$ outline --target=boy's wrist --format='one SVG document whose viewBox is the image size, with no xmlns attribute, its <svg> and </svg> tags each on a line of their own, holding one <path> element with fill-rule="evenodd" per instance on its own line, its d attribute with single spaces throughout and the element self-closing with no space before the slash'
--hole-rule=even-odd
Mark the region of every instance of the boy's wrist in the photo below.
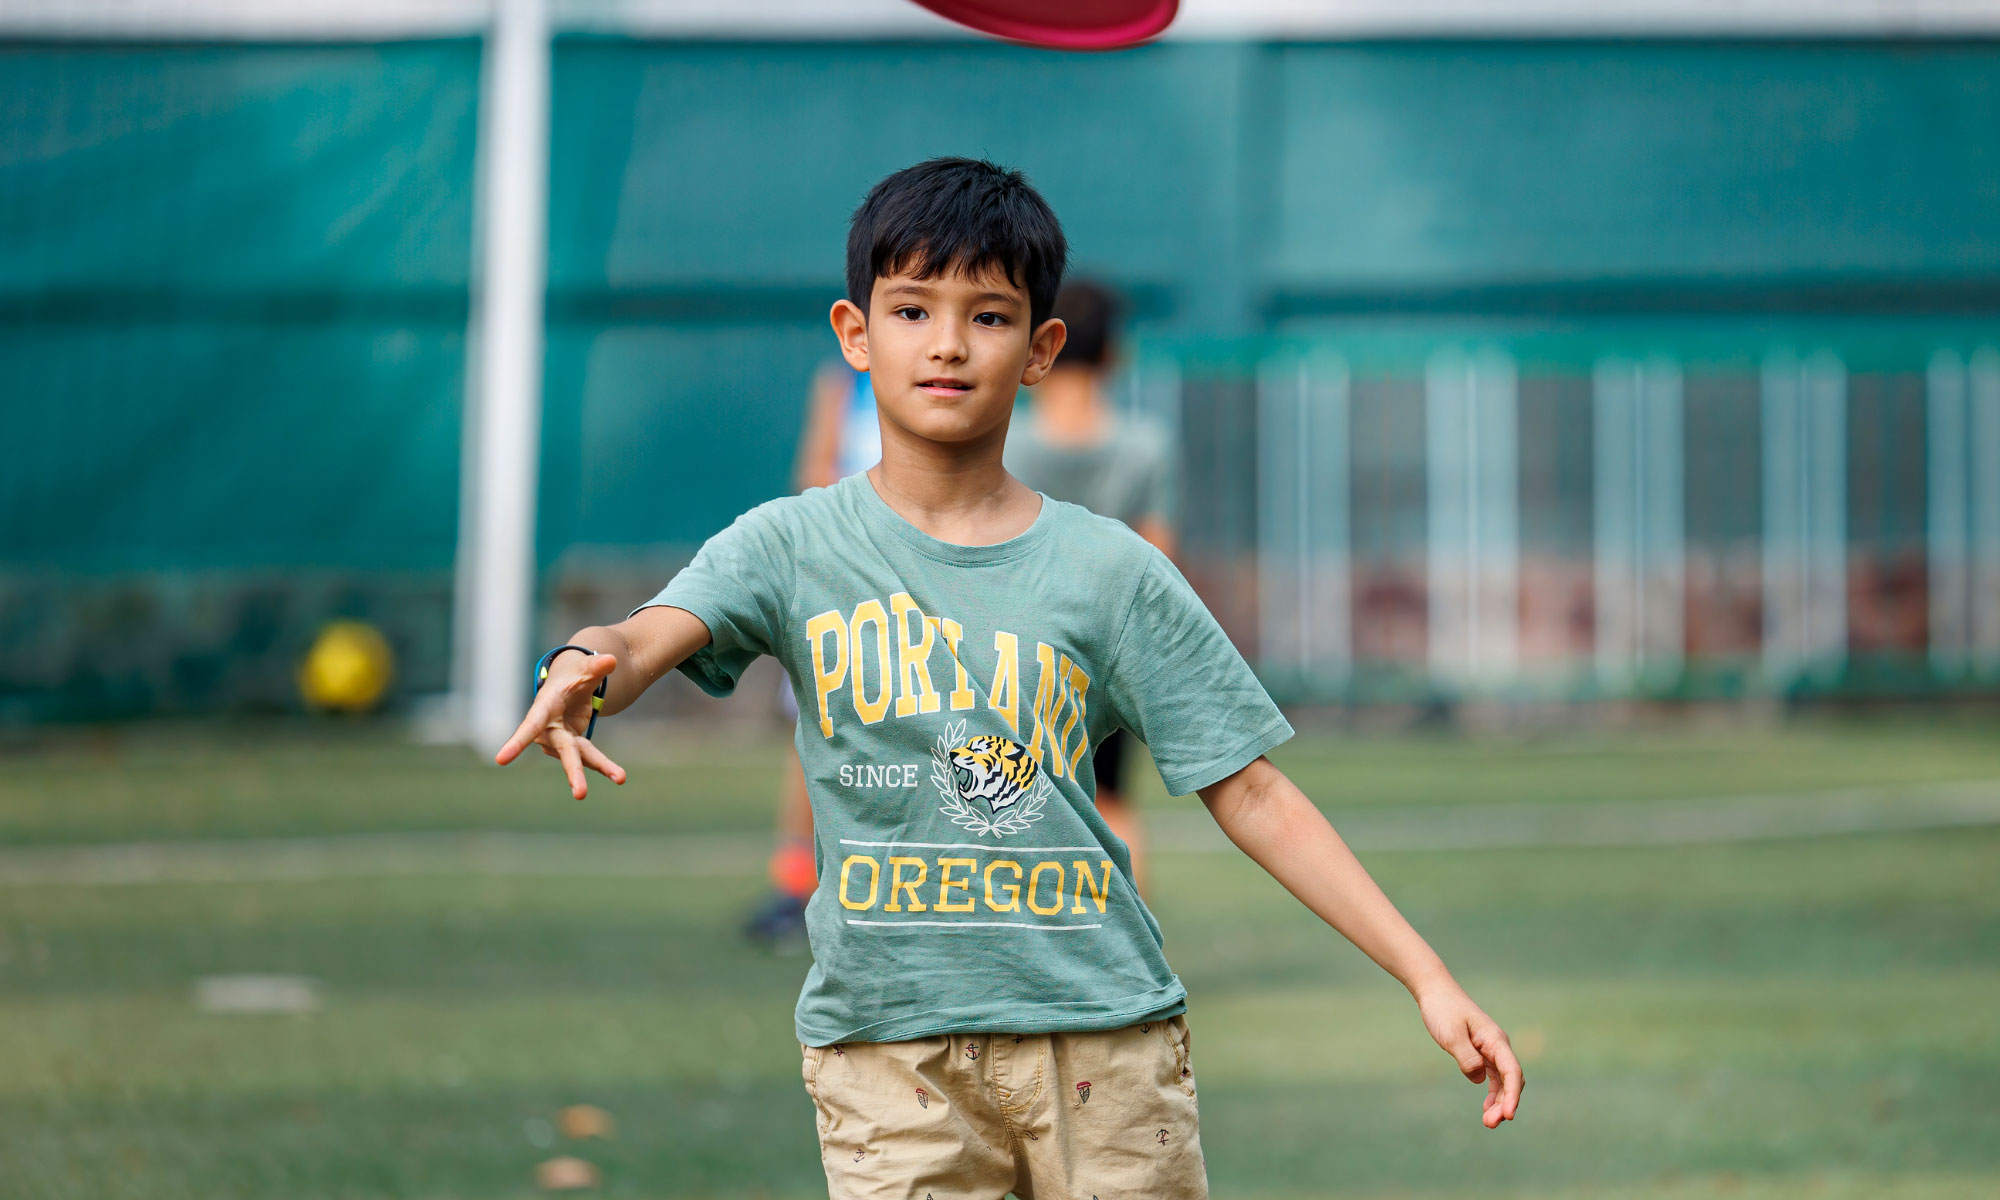
<svg viewBox="0 0 2000 1200">
<path fill-rule="evenodd" d="M 537 687 L 543 684 L 552 676 L 559 674 L 557 666 L 566 654 L 574 653 L 585 659 L 595 656 L 596 652 L 586 647 L 572 642 L 563 644 L 553 648 L 538 659 L 534 671 L 534 680 Z"/>
<path fill-rule="evenodd" d="M 1421 1003 L 1426 997 L 1450 990 L 1458 990 L 1459 986 L 1441 960 L 1436 959 L 1410 974 L 1403 982 L 1414 999 Z"/>
</svg>

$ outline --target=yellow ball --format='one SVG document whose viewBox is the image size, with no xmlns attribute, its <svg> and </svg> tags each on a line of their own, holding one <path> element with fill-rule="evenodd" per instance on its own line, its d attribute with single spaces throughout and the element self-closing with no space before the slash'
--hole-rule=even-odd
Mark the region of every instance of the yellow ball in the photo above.
<svg viewBox="0 0 2000 1200">
<path fill-rule="evenodd" d="M 334 621 L 323 628 L 300 667 L 299 686 L 304 699 L 312 707 L 359 712 L 372 708 L 382 699 L 393 675 L 393 655 L 385 638 L 374 627 L 360 621 Z"/>
</svg>

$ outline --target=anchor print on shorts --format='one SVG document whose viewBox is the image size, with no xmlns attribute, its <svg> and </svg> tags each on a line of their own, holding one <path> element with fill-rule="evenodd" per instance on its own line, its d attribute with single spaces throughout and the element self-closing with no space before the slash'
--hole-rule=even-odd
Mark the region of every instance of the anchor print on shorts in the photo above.
<svg viewBox="0 0 2000 1200">
<path fill-rule="evenodd" d="M 1167 1145 L 1169 1138 L 1169 1134 L 1167 1130 L 1163 1128 L 1158 1130 L 1154 1136 L 1158 1143 L 1163 1146 Z"/>
<path fill-rule="evenodd" d="M 1076 1084 L 1079 1108 L 1087 1102 L 1090 1096 L 1092 1085 L 1090 1081 L 1083 1081 Z"/>
<path fill-rule="evenodd" d="M 858 1163 L 865 1158 L 866 1152 L 864 1147 L 857 1147 L 854 1153 L 853 1161 Z"/>
<path fill-rule="evenodd" d="M 915 1090 L 915 1094 L 920 1107 L 927 1109 L 930 1101 L 930 1096 L 927 1090 L 918 1086 Z"/>
<path fill-rule="evenodd" d="M 979 1057 L 979 1045 L 976 1043 L 968 1043 L 965 1050 L 965 1057 L 969 1060 L 976 1061 Z"/>
</svg>

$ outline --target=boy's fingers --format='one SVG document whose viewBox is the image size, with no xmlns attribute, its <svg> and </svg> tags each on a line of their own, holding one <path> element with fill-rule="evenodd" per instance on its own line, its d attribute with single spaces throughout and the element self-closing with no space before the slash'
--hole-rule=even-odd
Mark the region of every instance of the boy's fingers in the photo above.
<svg viewBox="0 0 2000 1200">
<path fill-rule="evenodd" d="M 566 705 L 567 696 L 564 688 L 550 688 L 545 685 L 535 695 L 521 724 L 495 757 L 500 766 L 509 763 L 530 745 L 541 739 L 546 731 L 553 725 Z"/>
<path fill-rule="evenodd" d="M 496 753 L 495 760 L 499 765 L 507 765 L 535 739 L 532 730 L 536 707 L 532 705 L 521 723 Z"/>
<path fill-rule="evenodd" d="M 1484 1081 L 1485 1059 L 1466 1034 L 1459 1032 L 1445 1048 L 1454 1058 L 1463 1074 L 1474 1083 Z"/>
<path fill-rule="evenodd" d="M 1523 1070 L 1510 1047 L 1503 1042 L 1499 1048 L 1497 1064 L 1502 1083 L 1500 1102 L 1502 1116 L 1506 1119 L 1514 1119 L 1525 1083 Z"/>
<path fill-rule="evenodd" d="M 1492 1067 L 1489 1091 L 1489 1107 L 1493 1110 L 1490 1125 L 1496 1128 L 1500 1121 L 1514 1118 L 1524 1084 L 1524 1073 L 1507 1037 L 1497 1026 L 1489 1030 L 1483 1030 L 1474 1038 Z"/>
<path fill-rule="evenodd" d="M 588 739 L 583 739 L 578 743 L 584 764 L 599 772 L 616 784 L 622 784 L 625 780 L 625 770 L 614 762 Z"/>
<path fill-rule="evenodd" d="M 543 713 L 544 703 L 542 698 L 538 696 L 521 723 L 495 756 L 496 763 L 504 766 L 511 762 L 528 746 L 535 742 L 548 723 Z"/>
<path fill-rule="evenodd" d="M 581 757 L 577 747 L 578 739 L 564 731 L 557 739 L 557 748 L 564 772 L 568 780 L 573 797 L 580 800 L 587 795 L 587 783 L 581 763 Z"/>
</svg>

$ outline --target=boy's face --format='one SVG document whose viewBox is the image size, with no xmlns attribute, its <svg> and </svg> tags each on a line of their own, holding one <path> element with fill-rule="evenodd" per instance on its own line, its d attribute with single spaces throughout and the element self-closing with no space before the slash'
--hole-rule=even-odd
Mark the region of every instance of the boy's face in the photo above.
<svg viewBox="0 0 2000 1200">
<path fill-rule="evenodd" d="M 950 269 L 928 280 L 901 273 L 876 278 L 867 315 L 845 299 L 834 304 L 831 319 L 848 365 L 867 372 L 883 419 L 924 440 L 949 444 L 974 441 L 1004 428 L 1019 389 L 1041 381 L 1065 339 L 1062 322 L 1051 319 L 1032 329 L 1028 294 L 998 269 L 971 275 Z"/>
</svg>

